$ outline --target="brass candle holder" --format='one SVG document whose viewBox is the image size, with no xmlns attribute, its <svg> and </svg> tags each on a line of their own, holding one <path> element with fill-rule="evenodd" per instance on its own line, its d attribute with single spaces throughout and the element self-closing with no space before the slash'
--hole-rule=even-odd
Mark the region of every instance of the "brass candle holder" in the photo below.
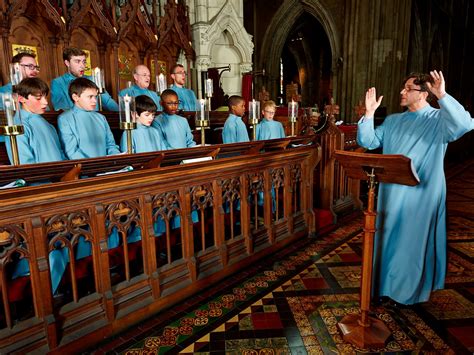
<svg viewBox="0 0 474 355">
<path fill-rule="evenodd" d="M 297 120 L 298 110 L 298 102 L 296 102 L 292 100 L 292 101 L 288 103 L 288 116 L 289 122 L 291 125 L 291 136 L 295 136 L 295 128 Z"/>
<path fill-rule="evenodd" d="M 132 155 L 133 151 L 132 130 L 137 129 L 135 106 L 135 97 L 128 95 L 122 96 L 124 97 L 119 97 L 119 110 L 120 124 L 120 128 L 126 132 L 127 146 L 127 153 Z"/>
<path fill-rule="evenodd" d="M 132 154 L 133 152 L 132 139 L 132 130 L 136 129 L 137 127 L 137 123 L 135 122 L 120 122 L 120 129 L 124 130 L 126 132 L 127 146 L 127 154 Z"/>
<path fill-rule="evenodd" d="M 259 121 L 260 111 L 260 102 L 253 99 L 253 100 L 249 102 L 249 121 L 248 119 L 249 125 L 253 126 L 252 127 L 252 140 L 255 141 L 256 139 L 256 131 L 257 125 Z"/>
<path fill-rule="evenodd" d="M 204 99 L 200 99 L 199 101 L 198 99 L 197 107 L 195 123 L 196 129 L 201 131 L 201 145 L 205 145 L 205 130 L 210 128 L 209 111 L 209 106 L 210 108 L 209 101 L 208 101 Z"/>
<path fill-rule="evenodd" d="M 18 146 L 16 137 L 19 135 L 24 134 L 24 127 L 21 123 L 21 117 L 19 117 L 20 124 L 16 123 L 14 117 L 14 112 L 19 111 L 18 96 L 15 94 L 7 93 L 3 93 L 1 97 L 5 113 L 4 118 L 0 119 L 0 135 L 2 135 L 10 137 L 13 165 L 20 165 L 20 161 L 19 157 Z"/>
</svg>

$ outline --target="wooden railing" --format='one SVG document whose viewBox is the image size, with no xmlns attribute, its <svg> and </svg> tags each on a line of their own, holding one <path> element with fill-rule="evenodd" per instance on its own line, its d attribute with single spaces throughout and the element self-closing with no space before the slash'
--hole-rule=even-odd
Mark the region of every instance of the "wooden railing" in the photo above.
<svg viewBox="0 0 474 355">
<path fill-rule="evenodd" d="M 1 275 L 0 336 L 0 352 L 50 352 L 78 351 L 143 319 L 151 314 L 172 305 L 269 254 L 300 238 L 316 232 L 313 209 L 313 173 L 322 151 L 313 141 L 314 136 L 301 138 L 186 149 L 186 157 L 213 156 L 212 161 L 178 165 L 183 157 L 183 150 L 109 157 L 81 161 L 73 161 L 0 168 L 0 178 L 6 181 L 20 176 L 36 185 L 0 191 L 0 271 Z M 125 173 L 95 176 L 99 172 L 113 170 L 131 164 L 135 170 Z M 65 263 L 57 289 L 53 292 L 53 274 L 59 270 L 55 265 L 61 262 Z M 12 277 L 19 263 L 26 261 L 29 272 L 19 277 Z"/>
</svg>

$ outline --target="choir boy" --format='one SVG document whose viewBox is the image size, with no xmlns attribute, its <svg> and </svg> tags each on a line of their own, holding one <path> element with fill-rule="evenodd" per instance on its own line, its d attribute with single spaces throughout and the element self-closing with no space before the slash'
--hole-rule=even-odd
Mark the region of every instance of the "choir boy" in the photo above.
<svg viewBox="0 0 474 355">
<path fill-rule="evenodd" d="M 230 114 L 226 120 L 222 133 L 223 143 L 227 143 L 248 142 L 249 138 L 246 126 L 244 122 L 242 121 L 242 117 L 245 112 L 245 100 L 240 96 L 234 95 L 229 98 L 228 105 Z"/>
<path fill-rule="evenodd" d="M 161 94 L 161 104 L 163 108 L 163 112 L 153 121 L 153 125 L 161 130 L 165 140 L 170 149 L 176 149 L 196 146 L 191 130 L 187 121 L 185 118 L 176 114 L 179 105 L 178 96 L 175 91 L 168 89 Z"/>
<path fill-rule="evenodd" d="M 115 143 L 114 138 L 107 121 L 103 115 L 95 111 L 97 101 L 98 89 L 95 83 L 85 78 L 77 78 L 70 83 L 69 88 L 69 93 L 70 99 L 74 102 L 74 106 L 69 110 L 61 114 L 58 119 L 58 125 L 61 142 L 67 157 L 71 159 L 93 158 L 96 157 L 117 154 L 121 153 Z"/>
<path fill-rule="evenodd" d="M 152 99 L 145 95 L 140 95 L 135 98 L 136 113 L 132 113 L 137 115 L 137 128 L 132 131 L 132 148 L 134 153 L 150 152 L 164 150 L 168 147 L 164 139 L 161 130 L 157 127 L 152 125 L 157 107 Z M 127 152 L 127 144 L 126 135 L 124 131 L 121 140 L 121 152 Z"/>
<path fill-rule="evenodd" d="M 262 113 L 264 117 L 261 121 L 257 126 L 256 135 L 256 140 L 265 140 L 272 139 L 285 138 L 285 132 L 283 126 L 280 122 L 273 120 L 276 110 L 276 105 L 274 101 L 269 100 L 269 101 L 264 102 L 263 107 Z"/>
<path fill-rule="evenodd" d="M 17 141 L 20 163 L 25 164 L 58 161 L 66 159 L 61 147 L 57 132 L 54 127 L 50 124 L 41 116 L 45 111 L 48 105 L 47 96 L 49 92 L 49 88 L 45 82 L 38 78 L 26 78 L 15 86 L 15 92 L 19 95 L 21 123 L 24 127 L 24 134 L 17 136 Z M 6 146 L 8 157 L 12 163 L 12 156 L 10 140 L 6 138 Z M 14 118 L 15 124 L 20 124 L 18 111 Z"/>
</svg>

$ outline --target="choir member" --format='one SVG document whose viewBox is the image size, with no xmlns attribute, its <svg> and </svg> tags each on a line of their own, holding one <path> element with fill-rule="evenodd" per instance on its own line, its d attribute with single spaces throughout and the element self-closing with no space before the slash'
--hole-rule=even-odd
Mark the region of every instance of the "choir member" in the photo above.
<svg viewBox="0 0 474 355">
<path fill-rule="evenodd" d="M 84 75 L 86 68 L 86 52 L 80 49 L 72 47 L 68 47 L 63 52 L 63 59 L 68 71 L 63 75 L 54 79 L 51 84 L 51 97 L 54 110 L 67 110 L 72 108 L 74 104 L 69 94 L 69 86 L 71 82 L 77 78 L 86 78 L 92 81 L 92 77 Z M 118 111 L 118 105 L 107 92 L 101 93 L 102 107 L 104 111 Z M 96 104 L 95 111 L 98 107 Z"/>
<path fill-rule="evenodd" d="M 448 143 L 456 140 L 472 128 L 470 114 L 452 97 L 446 93 L 443 72 L 431 71 L 430 74 L 411 74 L 404 80 L 400 95 L 400 105 L 407 109 L 402 113 L 389 115 L 380 126 L 374 128 L 374 112 L 381 105 L 382 96 L 377 99 L 375 87 L 367 90 L 365 100 L 366 112 L 358 124 L 357 140 L 360 145 L 368 149 L 383 148 L 383 154 L 401 154 L 411 159 L 421 183 L 416 186 L 410 186 L 394 184 L 380 184 L 377 207 L 378 211 L 377 228 L 375 243 L 373 292 L 375 296 L 385 296 L 400 304 L 409 305 L 429 300 L 431 291 L 444 288 L 447 265 L 446 206 L 446 185 L 443 167 L 443 162 Z M 428 102 L 432 95 L 436 98 L 440 109 L 433 108 Z"/>
<path fill-rule="evenodd" d="M 264 102 L 262 112 L 263 116 L 264 116 L 260 123 L 257 125 L 256 134 L 256 139 L 259 140 L 277 139 L 286 137 L 283 126 L 280 122 L 273 120 L 276 110 L 276 105 L 274 101 L 270 100 Z"/>
<path fill-rule="evenodd" d="M 168 89 L 162 92 L 161 97 L 161 104 L 163 108 L 163 112 L 153 120 L 153 125 L 161 130 L 169 148 L 170 149 L 177 149 L 195 146 L 196 142 L 193 140 L 193 136 L 187 120 L 183 117 L 176 114 L 179 105 L 178 96 L 174 90 Z"/>
<path fill-rule="evenodd" d="M 242 120 L 242 116 L 244 115 L 245 111 L 245 100 L 240 96 L 234 95 L 229 98 L 228 105 L 230 114 L 226 120 L 222 133 L 223 143 L 227 143 L 248 142 L 249 138 L 246 125 Z"/>
</svg>

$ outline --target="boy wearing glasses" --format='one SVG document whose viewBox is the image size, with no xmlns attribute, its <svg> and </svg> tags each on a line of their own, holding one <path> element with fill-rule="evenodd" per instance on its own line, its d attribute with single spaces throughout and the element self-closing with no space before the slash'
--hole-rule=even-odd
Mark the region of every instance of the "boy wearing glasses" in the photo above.
<svg viewBox="0 0 474 355">
<path fill-rule="evenodd" d="M 176 114 L 178 110 L 179 104 L 178 96 L 174 90 L 166 89 L 161 93 L 161 104 L 163 108 L 163 112 L 153 121 L 152 125 L 160 129 L 163 134 L 165 140 L 170 149 L 175 149 L 191 147 L 196 145 L 196 143 L 193 139 L 193 136 L 187 120 L 183 117 Z"/>
<path fill-rule="evenodd" d="M 369 88 L 366 93 L 365 101 L 366 113 L 358 123 L 357 140 L 360 145 L 368 149 L 383 148 L 383 154 L 401 154 L 410 158 L 421 183 L 416 186 L 410 186 L 380 183 L 377 207 L 378 212 L 377 229 L 375 240 L 373 291 L 376 297 L 390 297 L 388 301 L 406 305 L 429 301 L 431 291 L 444 288 L 447 265 L 446 244 L 446 185 L 443 167 L 444 156 L 449 142 L 455 141 L 472 128 L 470 114 L 452 97 L 445 91 L 445 82 L 442 72 L 432 71 L 429 74 L 411 74 L 404 80 L 400 96 L 400 105 L 407 109 L 402 113 L 389 115 L 380 126 L 374 128 L 374 113 L 381 103 L 383 96 L 377 98 L 375 88 Z M 441 109 L 434 109 L 428 101 L 430 95 L 436 98 Z"/>
<path fill-rule="evenodd" d="M 172 68 L 171 73 L 171 77 L 173 81 L 173 84 L 170 88 L 175 91 L 178 96 L 180 103 L 178 110 L 191 111 L 196 111 L 197 99 L 195 93 L 191 90 L 184 87 L 186 80 L 186 72 L 184 68 L 181 64 L 177 64 Z"/>
<path fill-rule="evenodd" d="M 260 123 L 258 123 L 256 130 L 256 140 L 263 140 L 285 138 L 285 132 L 282 123 L 274 120 L 274 116 L 276 111 L 276 105 L 274 101 L 270 100 L 264 102 L 263 107 L 262 113 L 264 117 L 263 118 Z"/>
<path fill-rule="evenodd" d="M 51 100 L 55 111 L 71 109 L 74 105 L 69 94 L 69 85 L 74 79 L 83 77 L 92 81 L 91 76 L 84 76 L 86 68 L 86 52 L 80 49 L 73 47 L 64 49 L 63 54 L 63 59 L 68 71 L 68 72 L 61 76 L 54 79 L 51 84 Z M 102 105 L 104 111 L 119 111 L 118 105 L 107 92 L 101 93 Z"/>
<path fill-rule="evenodd" d="M 119 94 L 122 97 L 126 95 L 137 97 L 140 95 L 145 95 L 151 98 L 156 106 L 156 110 L 161 111 L 160 98 L 155 91 L 149 90 L 149 86 L 151 81 L 151 77 L 150 70 L 144 65 L 139 65 L 135 67 L 133 72 L 133 76 L 135 84 L 128 88 L 121 90 Z"/>
<path fill-rule="evenodd" d="M 157 108 L 153 100 L 149 97 L 145 95 L 140 95 L 135 98 L 135 112 L 137 123 L 137 128 L 132 131 L 132 147 L 133 153 L 138 153 L 165 150 L 167 149 L 167 145 L 162 134 L 160 129 L 154 126 L 152 126 Z M 127 144 L 126 133 L 124 132 L 122 136 L 120 145 L 122 153 L 127 151 Z"/>
</svg>

